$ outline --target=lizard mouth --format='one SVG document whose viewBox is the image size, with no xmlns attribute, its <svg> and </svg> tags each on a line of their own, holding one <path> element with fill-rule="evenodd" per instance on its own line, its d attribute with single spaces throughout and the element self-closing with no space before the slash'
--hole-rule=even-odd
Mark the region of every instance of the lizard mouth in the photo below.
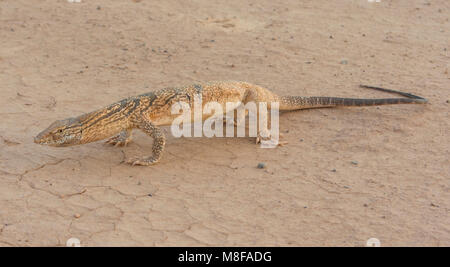
<svg viewBox="0 0 450 267">
<path fill-rule="evenodd" d="M 55 147 L 66 147 L 75 145 L 78 143 L 72 142 L 58 142 L 61 140 L 55 140 L 44 138 L 40 138 L 40 136 L 39 135 L 34 138 L 34 143 L 41 145 L 43 145 Z"/>
<path fill-rule="evenodd" d="M 47 140 L 47 141 L 43 139 L 38 136 L 37 135 L 34 139 L 34 143 L 42 145 L 54 146 L 55 144 L 52 142 Z"/>
<path fill-rule="evenodd" d="M 49 142 L 43 141 L 35 138 L 34 141 L 34 143 L 41 145 L 45 145 L 52 146 L 53 144 Z"/>
<path fill-rule="evenodd" d="M 47 143 L 44 137 L 46 135 L 44 134 L 46 133 L 42 132 L 38 134 L 34 137 L 34 143 L 39 144 L 43 144 Z"/>
<path fill-rule="evenodd" d="M 34 143 L 39 144 L 43 144 L 42 140 L 40 138 L 39 139 L 37 135 L 35 138 L 34 136 Z"/>
</svg>

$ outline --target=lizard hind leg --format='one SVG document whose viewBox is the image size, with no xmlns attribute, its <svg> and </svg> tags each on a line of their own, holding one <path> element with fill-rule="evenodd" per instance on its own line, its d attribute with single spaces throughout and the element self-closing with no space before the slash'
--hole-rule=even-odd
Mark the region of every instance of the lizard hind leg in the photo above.
<svg viewBox="0 0 450 267">
<path fill-rule="evenodd" d="M 133 158 L 126 161 L 128 163 L 132 165 L 138 165 L 147 166 L 152 165 L 156 163 L 161 159 L 162 153 L 164 149 L 166 140 L 163 131 L 146 118 L 143 117 L 136 120 L 136 127 L 143 131 L 151 137 L 153 138 L 152 155 L 150 156 L 139 158 Z"/>
<path fill-rule="evenodd" d="M 129 143 L 130 143 L 132 139 L 131 133 L 132 129 L 122 130 L 119 134 L 108 139 L 105 143 L 110 144 L 116 146 L 125 146 Z"/>
</svg>

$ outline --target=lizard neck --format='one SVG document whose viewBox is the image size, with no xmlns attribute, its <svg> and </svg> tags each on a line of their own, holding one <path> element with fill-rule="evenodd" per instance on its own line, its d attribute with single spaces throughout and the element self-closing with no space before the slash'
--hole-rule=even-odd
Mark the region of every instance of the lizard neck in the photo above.
<svg viewBox="0 0 450 267">
<path fill-rule="evenodd" d="M 80 121 L 82 131 L 80 143 L 89 143 L 108 138 L 130 127 L 129 116 L 131 114 L 122 101 L 99 110 L 82 115 L 76 118 Z"/>
</svg>

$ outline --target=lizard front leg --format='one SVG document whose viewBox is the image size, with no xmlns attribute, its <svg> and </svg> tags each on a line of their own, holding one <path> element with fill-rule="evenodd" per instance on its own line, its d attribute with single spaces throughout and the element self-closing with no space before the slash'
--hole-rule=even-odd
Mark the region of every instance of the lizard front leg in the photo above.
<svg viewBox="0 0 450 267">
<path fill-rule="evenodd" d="M 110 138 L 105 142 L 108 144 L 110 144 L 116 146 L 125 146 L 129 143 L 130 143 L 132 139 L 131 132 L 132 131 L 131 129 L 127 129 L 122 131 L 117 135 Z"/>
<path fill-rule="evenodd" d="M 153 124 L 153 123 L 143 116 L 135 119 L 135 124 L 137 128 L 143 131 L 153 138 L 153 142 L 152 151 L 153 152 L 152 156 L 145 157 L 141 158 L 136 158 L 127 160 L 127 164 L 128 163 L 132 165 L 139 165 L 148 166 L 156 163 L 160 160 L 165 144 L 165 136 L 162 130 Z"/>
</svg>

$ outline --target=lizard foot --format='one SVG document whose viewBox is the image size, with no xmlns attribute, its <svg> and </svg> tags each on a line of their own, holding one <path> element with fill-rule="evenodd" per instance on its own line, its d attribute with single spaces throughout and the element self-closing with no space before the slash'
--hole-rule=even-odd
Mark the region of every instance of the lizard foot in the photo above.
<svg viewBox="0 0 450 267">
<path fill-rule="evenodd" d="M 146 157 L 142 158 L 135 158 L 129 159 L 125 162 L 127 163 L 133 165 L 131 166 L 138 165 L 143 166 L 147 166 L 155 164 L 159 162 L 159 160 L 152 157 Z"/>
<path fill-rule="evenodd" d="M 271 135 L 269 131 L 259 131 L 256 138 L 256 144 L 260 144 L 264 146 L 269 147 L 284 146 L 289 143 L 287 141 L 273 140 Z M 279 137 L 283 137 L 283 136 L 280 132 Z"/>
<path fill-rule="evenodd" d="M 266 130 L 262 130 L 258 132 L 256 139 L 256 144 L 260 144 L 271 140 L 271 136 L 270 131 Z"/>
<path fill-rule="evenodd" d="M 112 137 L 105 142 L 105 143 L 113 145 L 117 147 L 118 146 L 125 146 L 129 143 L 131 142 L 131 136 L 130 136 L 125 133 L 125 134 L 122 132 L 117 135 Z"/>
</svg>

